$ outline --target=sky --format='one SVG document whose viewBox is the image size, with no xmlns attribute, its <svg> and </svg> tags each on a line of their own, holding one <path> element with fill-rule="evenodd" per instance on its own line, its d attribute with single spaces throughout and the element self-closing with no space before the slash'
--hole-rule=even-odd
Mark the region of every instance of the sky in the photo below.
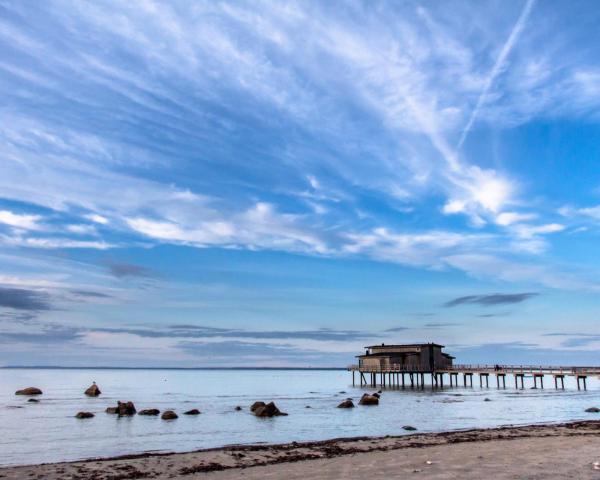
<svg viewBox="0 0 600 480">
<path fill-rule="evenodd" d="M 593 1 L 333 1 L 185 1 L 0 1 L 0 365 L 224 367 L 229 366 L 345 367 L 369 344 L 437 341 L 461 363 L 600 365 L 600 56 L 600 10 Z"/>
</svg>

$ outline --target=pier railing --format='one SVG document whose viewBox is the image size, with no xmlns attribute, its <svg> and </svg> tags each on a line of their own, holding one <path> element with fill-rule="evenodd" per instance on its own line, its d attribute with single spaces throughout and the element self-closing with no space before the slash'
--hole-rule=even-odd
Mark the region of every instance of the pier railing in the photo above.
<svg viewBox="0 0 600 480">
<path fill-rule="evenodd" d="M 591 376 L 600 376 L 600 367 L 596 366 L 563 366 L 533 365 L 501 365 L 479 364 L 459 364 L 457 365 L 435 369 L 435 373 L 485 373 L 526 374 L 533 375 L 537 374 L 582 376 L 586 375 Z M 431 373 L 431 369 L 427 368 L 394 364 L 389 365 L 377 366 L 366 366 L 352 365 L 348 366 L 348 371 L 356 371 L 366 373 Z"/>
</svg>

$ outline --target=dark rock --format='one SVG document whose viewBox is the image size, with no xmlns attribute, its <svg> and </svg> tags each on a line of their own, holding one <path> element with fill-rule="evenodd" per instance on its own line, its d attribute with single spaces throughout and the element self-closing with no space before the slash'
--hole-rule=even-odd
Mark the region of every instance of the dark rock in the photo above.
<svg viewBox="0 0 600 480">
<path fill-rule="evenodd" d="M 402 427 L 404 430 L 409 431 L 415 431 L 418 429 L 414 427 L 409 425 L 406 425 Z"/>
<path fill-rule="evenodd" d="M 79 419 L 84 419 L 93 418 L 94 416 L 94 414 L 90 412 L 85 412 L 81 411 L 83 412 L 78 412 L 75 417 Z"/>
<path fill-rule="evenodd" d="M 234 410 L 237 411 L 241 411 L 242 409 L 242 407 L 240 406 L 236 406 Z"/>
<path fill-rule="evenodd" d="M 266 404 L 263 402 L 256 402 L 251 406 L 251 410 L 255 416 L 260 417 L 286 416 L 287 414 L 280 411 L 277 407 L 273 402 Z"/>
<path fill-rule="evenodd" d="M 354 408 L 355 406 L 352 400 L 348 399 L 346 400 L 345 400 L 338 405 L 337 408 Z"/>
<path fill-rule="evenodd" d="M 136 409 L 133 403 L 134 402 L 129 401 L 125 402 L 120 402 L 119 400 L 117 407 L 117 412 L 119 416 L 130 416 L 136 414 Z"/>
<path fill-rule="evenodd" d="M 15 392 L 15 395 L 40 395 L 43 393 L 39 388 L 33 387 L 27 387 L 27 388 L 19 390 Z"/>
<path fill-rule="evenodd" d="M 178 417 L 178 416 L 174 411 L 168 410 L 164 412 L 161 417 L 164 420 L 170 420 L 177 419 Z"/>
<path fill-rule="evenodd" d="M 34 398 L 31 398 L 26 401 L 29 403 L 39 403 L 39 400 L 38 400 Z"/>
<path fill-rule="evenodd" d="M 107 407 L 105 411 L 106 413 L 111 414 L 117 414 L 118 412 L 118 407 Z"/>
<path fill-rule="evenodd" d="M 585 410 L 585 412 L 592 413 L 600 413 L 600 408 L 594 407 L 590 407 Z"/>
<path fill-rule="evenodd" d="M 160 414 L 160 411 L 157 409 L 145 409 L 143 410 L 138 412 L 138 415 L 152 416 L 156 416 Z"/>
<path fill-rule="evenodd" d="M 192 409 L 185 412 L 184 411 L 184 415 L 199 415 L 201 412 L 197 409 Z"/>
<path fill-rule="evenodd" d="M 491 399 L 487 398 L 484 398 L 484 402 L 491 402 Z"/>
<path fill-rule="evenodd" d="M 305 408 L 308 409 L 313 408 L 309 405 L 306 405 Z"/>
<path fill-rule="evenodd" d="M 255 412 L 258 408 L 263 407 L 266 405 L 265 403 L 261 401 L 257 401 L 252 404 L 250 408 L 251 412 Z"/>
<path fill-rule="evenodd" d="M 341 394 L 345 394 L 348 392 L 344 391 L 341 391 L 337 393 Z"/>
<path fill-rule="evenodd" d="M 380 392 L 376 392 L 378 393 L 373 393 L 372 396 L 377 398 L 379 399 L 381 395 L 380 396 Z"/>
<path fill-rule="evenodd" d="M 94 381 L 93 384 L 84 391 L 85 395 L 93 397 L 100 396 L 101 392 L 99 388 Z"/>
<path fill-rule="evenodd" d="M 379 403 L 379 397 L 374 395 L 371 395 L 367 393 L 365 393 L 361 398 L 359 402 L 360 405 L 378 405 Z"/>
</svg>

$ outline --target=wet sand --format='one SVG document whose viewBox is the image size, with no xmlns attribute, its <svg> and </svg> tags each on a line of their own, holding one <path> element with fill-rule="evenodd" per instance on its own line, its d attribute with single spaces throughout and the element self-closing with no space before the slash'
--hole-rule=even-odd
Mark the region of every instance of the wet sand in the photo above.
<svg viewBox="0 0 600 480">
<path fill-rule="evenodd" d="M 0 469 L 0 479 L 41 479 L 106 480 L 190 478 L 204 478 L 212 480 L 243 479 L 361 479 L 380 480 L 392 478 L 465 479 L 495 478 L 506 479 L 544 479 L 551 478 L 600 479 L 600 421 L 583 421 L 561 424 L 494 428 L 427 434 L 416 434 L 393 437 L 367 437 L 275 445 L 236 446 L 186 453 L 162 454 L 147 454 L 109 459 L 6 468 Z"/>
</svg>

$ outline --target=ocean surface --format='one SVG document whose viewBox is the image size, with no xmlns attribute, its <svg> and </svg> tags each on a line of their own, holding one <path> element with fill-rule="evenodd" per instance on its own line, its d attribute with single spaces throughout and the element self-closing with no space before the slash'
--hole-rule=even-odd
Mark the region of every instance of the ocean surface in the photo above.
<svg viewBox="0 0 600 480">
<path fill-rule="evenodd" d="M 349 396 L 357 403 L 363 392 L 374 390 L 352 387 L 352 373 L 339 370 L 164 370 L 79 369 L 0 369 L 0 465 L 22 465 L 147 452 L 186 451 L 233 444 L 276 443 L 368 435 L 404 434 L 403 425 L 413 425 L 420 433 L 479 427 L 599 418 L 598 414 L 584 413 L 587 407 L 600 405 L 600 379 L 588 378 L 588 391 L 578 391 L 573 380 L 566 380 L 566 391 L 555 391 L 551 376 L 545 378 L 544 389 L 531 390 L 532 379 L 526 379 L 526 390 L 515 390 L 511 375 L 507 377 L 507 389 L 497 391 L 494 377 L 490 377 L 490 388 L 480 388 L 475 377 L 473 388 L 447 388 L 443 390 L 383 390 L 380 406 L 337 409 L 337 403 Z M 180 414 L 196 407 L 203 413 L 196 417 L 181 415 L 175 421 L 164 421 L 157 417 L 136 416 L 119 418 L 104 412 L 106 407 L 116 405 L 117 400 L 134 402 L 138 410 L 146 408 L 171 409 Z M 262 419 L 250 415 L 248 407 L 256 400 L 273 401 L 290 416 Z M 27 403 L 28 398 L 14 395 L 15 390 L 34 385 L 44 390 L 39 403 Z M 95 380 L 103 392 L 98 398 L 88 398 L 82 393 Z M 91 411 L 97 415 L 92 419 L 80 420 L 73 418 L 78 411 Z M 244 411 L 233 410 L 238 404 Z"/>
</svg>

